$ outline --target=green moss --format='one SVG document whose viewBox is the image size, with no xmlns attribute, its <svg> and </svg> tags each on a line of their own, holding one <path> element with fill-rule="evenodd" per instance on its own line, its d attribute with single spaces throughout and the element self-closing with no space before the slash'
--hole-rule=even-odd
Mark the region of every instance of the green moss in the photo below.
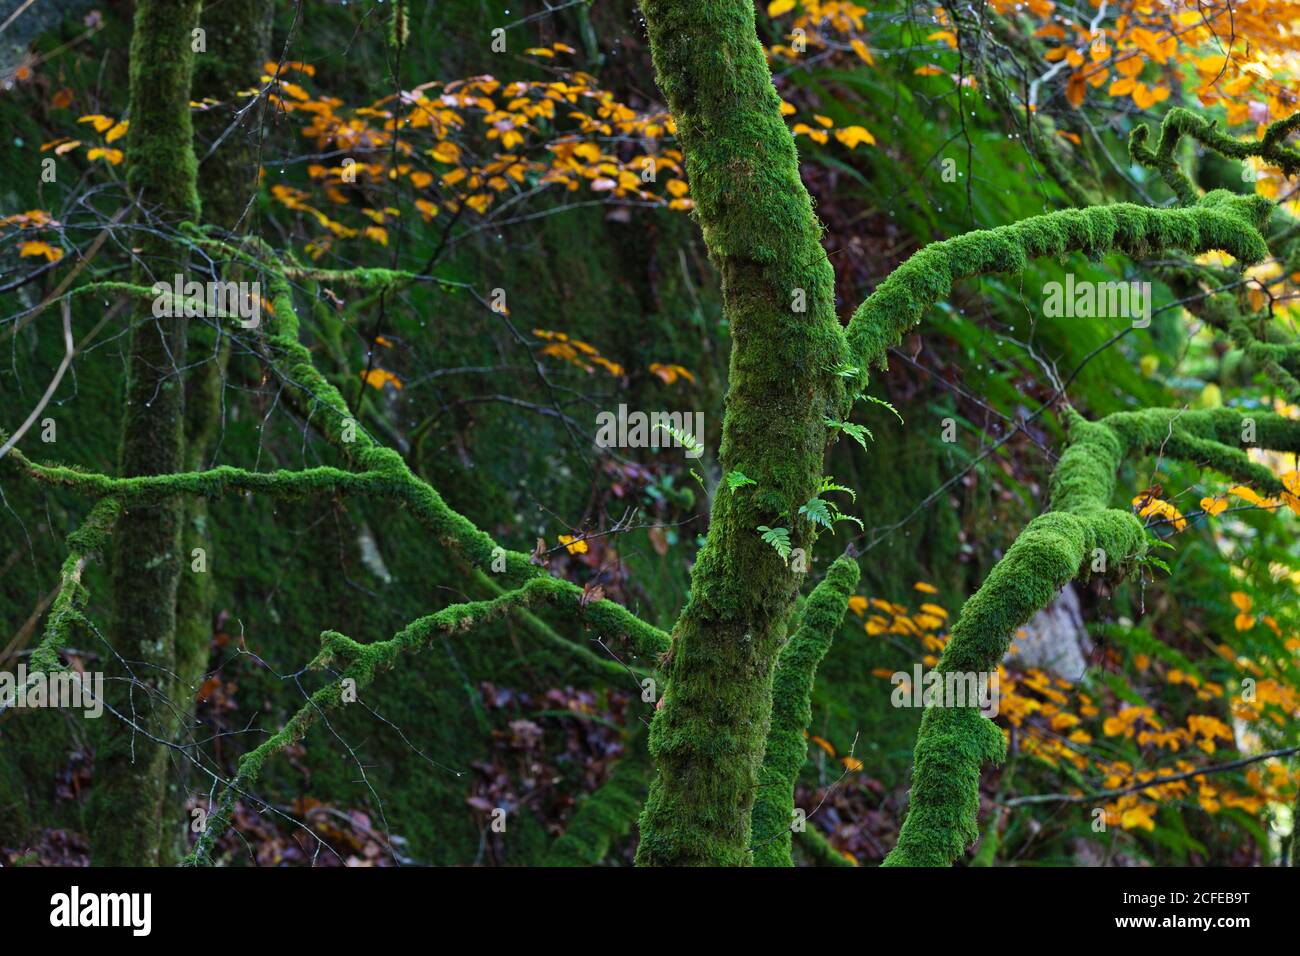
<svg viewBox="0 0 1300 956">
<path fill-rule="evenodd" d="M 142 0 L 136 6 L 130 58 L 130 127 L 127 138 L 127 183 L 142 208 L 165 224 L 198 217 L 197 170 L 190 114 L 193 30 L 198 18 L 199 0 Z M 184 510 L 178 501 L 128 507 L 119 522 L 112 561 L 114 606 L 110 640 L 116 652 L 108 683 L 121 691 L 112 700 L 119 711 L 156 719 L 157 737 L 168 742 L 177 727 L 174 711 L 164 702 L 175 667 L 176 599 L 182 566 L 181 539 Z M 115 720 L 102 723 L 96 750 L 96 811 L 91 837 L 93 858 L 100 865 L 156 865 L 159 859 L 160 823 L 167 761 L 165 748 L 141 740 L 133 727 Z M 142 314 L 131 330 L 120 473 L 127 477 L 171 474 L 184 469 L 184 389 L 174 367 L 186 353 L 186 322 L 182 319 L 158 319 Z M 186 272 L 185 258 L 162 233 L 150 231 L 141 240 L 141 260 L 156 276 Z M 135 283 L 146 283 L 146 268 L 137 266 Z"/>
<path fill-rule="evenodd" d="M 992 673 L 1005 654 L 1013 633 L 1075 577 L 1088 575 L 1099 552 L 1105 559 L 1105 575 L 1123 577 L 1146 550 L 1146 532 L 1133 513 L 1109 508 L 1121 462 L 1126 455 L 1161 453 L 1206 464 L 1271 491 L 1281 490 L 1276 478 L 1250 462 L 1240 448 L 1244 414 L 1233 410 L 1179 411 L 1156 409 L 1114 414 L 1098 422 L 1088 422 L 1067 407 L 1070 443 L 1051 476 L 1050 511 L 1032 520 L 961 611 L 937 668 L 938 672 Z M 895 849 L 887 856 L 886 865 L 946 865 L 961 856 L 978 835 L 979 773 L 984 761 L 999 761 L 1005 745 L 1000 730 L 974 708 L 929 708 L 923 716 L 915 750 L 910 806 Z M 1300 448 L 1300 423 L 1271 414 L 1253 416 L 1260 447 L 1288 451 Z"/>
<path fill-rule="evenodd" d="M 989 230 L 978 230 L 924 247 L 891 273 L 854 313 L 847 330 L 848 346 L 859 368 L 882 365 L 888 348 L 898 343 L 905 332 L 921 320 L 929 306 L 947 297 L 954 283 L 972 276 L 1024 270 L 1031 259 L 1080 251 L 1093 257 L 1117 251 L 1139 258 L 1178 248 L 1194 255 L 1213 250 L 1225 250 L 1247 265 L 1259 262 L 1269 254 L 1260 231 L 1271 213 L 1272 204 L 1261 196 L 1240 196 L 1224 191 L 1212 191 L 1187 209 L 1155 209 L 1125 203 L 1053 212 Z"/>
<path fill-rule="evenodd" d="M 759 791 L 753 808 L 754 864 L 762 866 L 790 866 L 795 779 L 807 756 L 806 731 L 812 719 L 811 700 L 817 670 L 842 622 L 849 598 L 858 583 L 859 569 L 855 559 L 843 555 L 831 565 L 822 581 L 813 589 L 806 602 L 800 624 L 779 652 L 773 680 L 771 721 L 759 781 Z"/>
<path fill-rule="evenodd" d="M 1054 598 L 1059 589 L 1079 574 L 1099 548 L 1107 557 L 1108 573 L 1119 574 L 1145 551 L 1145 533 L 1133 513 L 1108 509 L 1124 447 L 1114 430 L 1070 413 L 1070 443 L 1052 475 L 1051 511 L 1031 521 L 973 596 L 964 604 L 936 670 L 942 673 L 993 673 L 1005 654 L 1014 631 Z M 978 837 L 979 775 L 984 762 L 1001 762 L 1006 743 L 999 728 L 972 706 L 926 709 L 917 735 L 908 812 L 894 850 L 886 858 L 885 865 L 949 865 Z"/>
<path fill-rule="evenodd" d="M 1134 161 L 1157 171 L 1185 207 L 1197 203 L 1198 193 L 1193 181 L 1180 169 L 1174 154 L 1181 138 L 1185 136 L 1195 139 L 1223 157 L 1240 160 L 1250 157 L 1260 157 L 1271 164 L 1279 166 L 1288 177 L 1300 172 L 1300 152 L 1285 144 L 1286 137 L 1300 127 L 1300 112 L 1267 126 L 1264 136 L 1257 140 L 1236 139 L 1217 130 L 1217 121 L 1211 120 L 1183 108 L 1175 107 L 1167 112 L 1162 121 L 1159 141 L 1154 151 L 1148 144 L 1150 136 L 1149 129 L 1144 123 L 1135 127 L 1130 137 L 1129 150 Z"/>
<path fill-rule="evenodd" d="M 733 338 L 720 456 L 723 471 L 737 469 L 757 481 L 761 494 L 717 493 L 712 506 L 708 538 L 693 568 L 690 598 L 674 629 L 663 702 L 653 721 L 649 747 L 659 769 L 640 821 L 639 865 L 744 865 L 751 860 L 750 814 L 767 735 L 772 672 L 799 580 L 754 530 L 811 497 L 821 477 L 826 432 L 823 420 L 843 403 L 843 385 L 829 370 L 845 359 L 842 335 L 834 311 L 832 270 L 820 243 L 821 228 L 799 176 L 797 157 L 755 28 L 754 5 L 746 0 L 730 0 L 705 6 L 680 0 L 644 0 L 643 6 L 658 83 L 673 112 L 691 183 L 697 221 L 722 282 L 724 312 Z M 794 547 L 809 547 L 810 528 L 794 528 Z"/>
<path fill-rule="evenodd" d="M 615 840 L 625 836 L 631 831 L 648 788 L 652 767 L 645 746 L 645 733 L 634 730 L 627 740 L 625 754 L 612 769 L 608 778 L 596 791 L 579 803 L 562 836 L 556 839 L 547 856 L 546 864 L 556 866 L 593 866 L 603 861 Z M 634 727 L 643 727 L 638 721 Z"/>
<path fill-rule="evenodd" d="M 857 864 L 846 857 L 834 848 L 826 837 L 816 827 L 810 826 L 799 834 L 798 846 L 814 865 L 834 867 L 853 867 Z"/>
</svg>

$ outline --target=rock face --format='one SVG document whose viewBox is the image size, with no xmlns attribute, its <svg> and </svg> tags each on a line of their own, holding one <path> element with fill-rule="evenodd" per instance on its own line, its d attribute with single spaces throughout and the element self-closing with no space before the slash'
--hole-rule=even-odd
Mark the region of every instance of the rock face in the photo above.
<svg viewBox="0 0 1300 956">
<path fill-rule="evenodd" d="M 1093 647 L 1082 617 L 1079 599 L 1073 584 L 1068 584 L 1052 602 L 1033 617 L 1023 629 L 1023 636 L 1014 637 L 1015 653 L 1009 655 L 1008 662 L 1024 667 L 1035 667 L 1070 680 L 1078 680 L 1085 672 Z"/>
</svg>

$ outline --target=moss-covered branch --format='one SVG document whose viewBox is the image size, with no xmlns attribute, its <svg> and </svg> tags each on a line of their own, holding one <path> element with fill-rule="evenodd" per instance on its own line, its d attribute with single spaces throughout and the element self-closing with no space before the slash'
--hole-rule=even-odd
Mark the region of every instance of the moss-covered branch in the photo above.
<svg viewBox="0 0 1300 956">
<path fill-rule="evenodd" d="M 321 649 L 308 668 L 318 670 L 333 669 L 339 678 L 316 691 L 279 731 L 240 758 L 236 774 L 223 789 L 217 804 L 187 863 L 202 865 L 209 863 L 214 840 L 228 827 L 236 800 L 256 783 L 267 760 L 303 738 L 316 721 L 329 712 L 345 705 L 345 687 L 358 692 L 373 682 L 378 673 L 391 669 L 403 655 L 427 648 L 436 638 L 462 635 L 517 608 L 555 596 L 563 582 L 541 576 L 492 600 L 456 604 L 415 620 L 389 639 L 364 645 L 334 630 L 321 633 Z"/>
<path fill-rule="evenodd" d="M 1161 454 L 1166 457 L 1210 468 L 1251 485 L 1270 495 L 1278 495 L 1286 490 L 1277 476 L 1266 468 L 1250 460 L 1246 450 L 1252 447 L 1282 452 L 1300 452 L 1300 422 L 1269 412 L 1248 412 L 1226 409 L 1184 411 L 1163 409 L 1150 409 L 1112 414 L 1101 420 L 1101 424 L 1114 430 L 1125 444 L 1126 454 Z"/>
<path fill-rule="evenodd" d="M 759 790 L 753 807 L 754 864 L 761 866 L 790 866 L 794 784 L 807 756 L 805 732 L 812 719 L 811 701 L 817 667 L 826 654 L 843 619 L 849 599 L 859 579 L 859 565 L 853 557 L 840 556 L 807 598 L 798 628 L 779 652 L 772 684 L 772 711 L 763 764 L 759 776 Z"/>
<path fill-rule="evenodd" d="M 580 803 L 570 819 L 564 834 L 555 840 L 548 853 L 547 866 L 592 866 L 601 863 L 608 853 L 612 843 L 630 832 L 642 805 L 653 770 L 646 746 L 646 734 L 640 730 L 643 726 L 638 720 L 628 737 L 624 755 L 613 767 L 606 781 Z"/>
<path fill-rule="evenodd" d="M 854 867 L 858 865 L 835 848 L 818 828 L 810 825 L 800 832 L 798 844 L 801 850 L 814 865 L 832 867 Z"/>
<path fill-rule="evenodd" d="M 1175 107 L 1167 112 L 1162 121 L 1159 140 L 1154 150 L 1149 146 L 1150 130 L 1144 123 L 1136 126 L 1130 135 L 1129 150 L 1133 161 L 1157 171 L 1185 207 L 1193 205 L 1198 201 L 1198 190 L 1190 178 L 1181 169 L 1174 154 L 1182 136 L 1191 137 L 1223 156 L 1239 160 L 1256 157 L 1280 168 L 1288 177 L 1300 173 L 1300 152 L 1285 143 L 1286 137 L 1300 128 L 1300 113 L 1270 124 L 1260 139 L 1238 139 L 1223 133 L 1217 128 L 1217 122 L 1180 107 Z"/>
<path fill-rule="evenodd" d="M 391 477 L 375 472 L 351 472 L 328 466 L 315 467 L 294 471 L 253 472 L 230 466 L 222 466 L 200 471 L 118 478 L 84 471 L 68 466 L 36 464 L 15 452 L 15 464 L 41 483 L 95 495 L 111 495 L 128 504 L 152 504 L 181 495 L 196 495 L 214 499 L 230 491 L 254 492 L 281 498 L 300 498 L 315 494 L 377 494 L 391 491 Z"/>
<path fill-rule="evenodd" d="M 63 669 L 59 657 L 64 648 L 70 646 L 74 629 L 87 624 L 83 611 L 89 596 L 81 579 L 86 566 L 94 555 L 102 554 L 122 511 L 121 501 L 107 496 L 96 503 L 81 526 L 68 537 L 69 553 L 61 568 L 60 584 L 48 615 L 43 636 L 31 653 L 29 673 L 52 672 Z"/>
<path fill-rule="evenodd" d="M 961 611 L 936 669 L 939 673 L 992 674 L 1005 654 L 1013 633 L 1053 599 L 1065 584 L 1096 569 L 1110 577 L 1126 575 L 1146 550 L 1146 534 L 1134 513 L 1110 508 L 1120 464 L 1126 455 L 1160 453 L 1189 459 L 1247 480 L 1256 480 L 1267 490 L 1282 490 L 1275 477 L 1251 464 L 1240 450 L 1245 414 L 1232 410 L 1190 411 L 1147 410 L 1113 415 L 1092 423 L 1066 408 L 1070 442 L 1051 477 L 1050 510 L 1029 523 Z M 984 762 L 1000 762 L 1006 748 L 1002 732 L 974 707 L 927 707 L 916 742 L 909 810 L 897 843 L 885 865 L 949 865 L 978 837 L 979 775 Z M 1259 447 L 1290 452 L 1300 447 L 1300 423 L 1270 413 L 1252 416 Z"/>
<path fill-rule="evenodd" d="M 1191 254 L 1223 249 L 1247 265 L 1266 258 L 1269 250 L 1260 232 L 1274 207 L 1267 199 L 1215 190 L 1207 194 L 1189 208 L 1155 209 L 1128 203 L 1052 212 L 993 229 L 975 231 L 924 247 L 891 273 L 854 313 L 847 330 L 849 348 L 859 368 L 882 365 L 888 348 L 899 343 L 902 334 L 921 320 L 927 308 L 946 297 L 956 281 L 974 276 L 1024 270 L 1031 259 L 1081 252 L 1094 257 L 1118 251 L 1138 258 L 1178 248 Z"/>
</svg>

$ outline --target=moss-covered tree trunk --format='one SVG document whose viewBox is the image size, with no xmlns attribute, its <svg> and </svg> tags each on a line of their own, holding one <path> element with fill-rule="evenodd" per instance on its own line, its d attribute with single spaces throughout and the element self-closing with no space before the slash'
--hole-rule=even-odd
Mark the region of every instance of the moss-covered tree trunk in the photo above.
<svg viewBox="0 0 1300 956">
<path fill-rule="evenodd" d="M 652 725 L 650 748 L 658 769 L 641 820 L 640 865 L 738 865 L 751 863 L 750 813 L 767 734 L 773 666 L 801 578 L 756 531 L 759 525 L 788 527 L 795 548 L 809 548 L 808 529 L 792 516 L 818 490 L 826 437 L 825 416 L 837 416 L 842 391 L 832 370 L 843 355 L 843 341 L 834 311 L 832 269 L 819 242 L 820 226 L 799 176 L 796 152 L 757 36 L 753 0 L 642 0 L 657 77 L 676 122 L 704 238 L 719 274 L 733 343 L 720 458 L 724 471 L 738 470 L 758 483 L 732 492 L 724 481 L 713 502 L 708 539 L 693 569 L 690 599 L 674 629 L 663 699 Z"/>
<path fill-rule="evenodd" d="M 254 84 L 270 54 L 273 6 L 261 0 L 223 0 L 203 8 L 201 22 L 207 48 L 194 65 L 193 98 L 213 98 L 224 105 L 195 115 L 198 154 L 202 156 L 198 186 L 205 222 L 231 231 L 247 226 L 246 214 L 257 188 L 255 141 L 261 114 L 233 94 Z M 190 325 L 188 341 L 189 371 L 185 387 L 185 442 L 186 470 L 197 471 L 207 468 L 219 430 L 222 388 L 230 351 L 228 339 L 219 336 L 216 325 L 201 321 Z M 182 719 L 193 717 L 194 686 L 208 667 L 215 598 L 214 573 L 182 573 L 176 599 L 176 696 Z M 204 497 L 185 501 L 182 554 L 190 555 L 199 547 L 214 559 L 208 504 Z M 178 862 L 187 851 L 184 828 L 177 828 L 175 840 L 163 841 L 163 863 Z M 183 816 L 187 775 L 183 773 L 168 804 L 178 820 Z M 213 276 L 228 281 L 257 278 L 236 274 L 248 270 L 233 266 L 227 275 Z"/>
<path fill-rule="evenodd" d="M 184 507 L 177 499 L 144 506 L 132 505 L 120 520 L 112 562 L 114 614 L 110 641 L 124 663 L 112 665 L 110 703 L 149 734 L 166 741 L 176 729 L 176 710 L 168 700 L 176 663 L 176 602 L 179 578 L 186 559 L 181 550 Z M 197 219 L 199 208 L 189 102 L 199 0 L 137 0 L 130 54 L 130 127 L 127 146 L 127 180 L 144 225 Z M 92 860 L 96 865 L 156 865 L 159 861 L 168 750 L 121 721 L 106 717 L 96 751 Z M 147 307 L 135 313 L 128 362 L 120 473 L 126 477 L 184 471 L 184 383 L 179 371 L 186 353 L 185 318 L 155 318 Z M 174 241 L 143 229 L 136 280 L 146 285 L 185 272 L 187 257 Z"/>
</svg>

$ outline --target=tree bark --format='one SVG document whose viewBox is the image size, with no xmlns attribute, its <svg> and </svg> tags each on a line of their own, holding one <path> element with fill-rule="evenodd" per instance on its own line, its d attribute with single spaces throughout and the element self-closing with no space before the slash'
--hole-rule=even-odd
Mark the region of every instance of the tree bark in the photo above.
<svg viewBox="0 0 1300 956">
<path fill-rule="evenodd" d="M 724 312 L 733 340 L 720 456 L 724 471 L 738 470 L 758 483 L 732 492 L 723 481 L 712 504 L 710 532 L 693 570 L 690 600 L 678 620 L 665 666 L 666 690 L 651 729 L 650 750 L 659 768 L 642 815 L 639 865 L 744 865 L 752 862 L 750 813 L 769 724 L 773 667 L 801 579 L 760 536 L 758 525 L 789 527 L 794 548 L 810 549 L 811 531 L 796 510 L 818 491 L 827 432 L 825 417 L 839 417 L 843 391 L 833 371 L 845 352 L 834 308 L 833 272 L 820 243 L 821 228 L 799 176 L 797 157 L 756 31 L 753 0 L 642 0 L 658 82 L 674 116 L 704 237 L 722 282 Z"/>
<path fill-rule="evenodd" d="M 176 727 L 175 709 L 167 699 L 176 663 L 176 595 L 184 557 L 181 551 L 182 504 L 176 499 L 130 508 L 120 521 L 112 562 L 114 616 L 109 638 L 119 659 L 110 671 L 111 704 L 135 724 L 161 740 L 169 740 Z M 194 31 L 200 0 L 137 0 L 130 54 L 130 126 L 127 145 L 127 183 L 147 223 L 160 226 L 199 217 L 190 110 Z M 115 718 L 105 719 L 97 748 L 91 860 L 97 865 L 157 865 L 159 858 L 168 751 Z M 184 385 L 179 370 L 186 352 L 185 318 L 155 318 L 147 308 L 135 314 L 129 350 L 120 470 L 122 476 L 165 474 L 184 470 Z M 136 280 L 146 285 L 184 272 L 188 258 L 173 240 L 144 229 Z"/>
<path fill-rule="evenodd" d="M 247 103 L 233 94 L 254 85 L 270 53 L 273 6 L 259 0 L 222 0 L 204 8 L 200 17 L 208 49 L 194 64 L 193 98 L 214 98 L 224 105 L 195 115 L 196 149 L 202 158 L 198 186 L 205 222 L 234 232 L 240 226 L 257 188 L 253 135 L 260 115 L 254 108 L 236 115 Z M 230 352 L 229 341 L 210 320 L 192 323 L 189 331 L 185 413 L 186 471 L 206 469 L 219 430 L 222 390 Z M 184 722 L 193 717 L 196 685 L 209 666 L 216 587 L 215 574 L 184 572 L 180 578 L 176 602 L 176 702 Z M 189 555 L 198 547 L 215 560 L 207 499 L 201 497 L 185 500 L 182 554 Z M 185 829 L 177 829 L 176 839 L 163 841 L 163 863 L 179 862 L 188 850 Z M 183 771 L 168 804 L 178 820 L 183 816 L 188 774 Z M 218 278 L 226 281 L 255 280 L 245 267 L 231 266 Z"/>
</svg>

